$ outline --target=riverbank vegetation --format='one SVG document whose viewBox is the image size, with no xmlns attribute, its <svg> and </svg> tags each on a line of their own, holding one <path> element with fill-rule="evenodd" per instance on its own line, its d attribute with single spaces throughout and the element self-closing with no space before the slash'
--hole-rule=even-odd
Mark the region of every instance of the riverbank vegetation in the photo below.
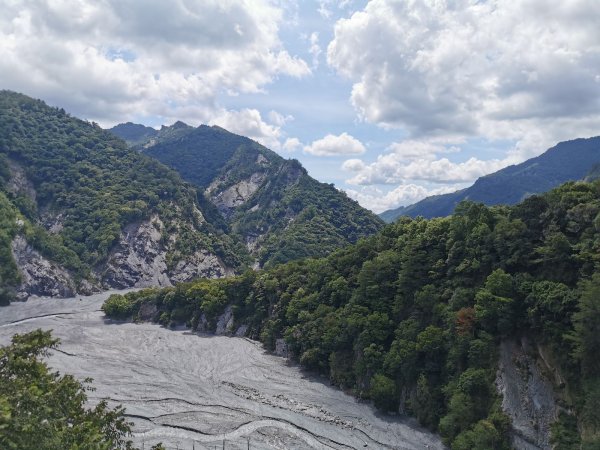
<svg viewBox="0 0 600 450">
<path fill-rule="evenodd" d="M 600 368 L 597 357 L 600 346 L 600 277 L 597 273 L 600 256 L 600 182 L 588 183 L 568 183 L 544 195 L 531 197 L 515 207 L 487 207 L 469 202 L 461 203 L 452 217 L 431 220 L 402 218 L 376 235 L 324 258 L 300 261 L 224 280 L 201 280 L 164 289 L 150 289 L 109 298 L 103 308 L 108 316 L 138 320 L 150 318 L 167 326 L 185 322 L 193 329 L 200 325 L 214 329 L 218 317 L 228 305 L 232 307 L 235 329 L 241 324 L 248 325 L 247 334 L 273 350 L 277 339 L 284 338 L 293 357 L 303 366 L 328 376 L 333 383 L 373 402 L 380 410 L 405 412 L 416 416 L 423 425 L 439 432 L 453 449 L 508 448 L 508 418 L 503 414 L 495 385 L 499 342 L 527 335 L 547 351 L 564 381 L 556 393 L 564 413 L 554 427 L 553 440 L 558 449 L 597 448 L 600 443 Z"/>
</svg>

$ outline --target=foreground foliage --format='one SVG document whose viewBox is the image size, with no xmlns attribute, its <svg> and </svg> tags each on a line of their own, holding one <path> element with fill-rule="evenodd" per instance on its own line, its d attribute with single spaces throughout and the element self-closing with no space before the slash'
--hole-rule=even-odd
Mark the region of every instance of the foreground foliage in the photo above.
<svg viewBox="0 0 600 450">
<path fill-rule="evenodd" d="M 93 408 L 86 408 L 87 394 L 90 388 L 69 375 L 61 375 L 51 370 L 40 358 L 46 357 L 49 351 L 57 347 L 59 340 L 52 338 L 49 331 L 37 330 L 26 334 L 13 336 L 11 345 L 0 348 L 0 448 L 25 450 L 52 449 L 92 449 L 96 450 L 133 449 L 132 444 L 127 438 L 131 431 L 129 423 L 125 420 L 123 408 L 110 409 L 104 400 Z"/>
<path fill-rule="evenodd" d="M 273 349 L 277 339 L 283 337 L 295 358 L 304 366 L 328 376 L 332 382 L 364 398 L 371 398 L 379 409 L 414 414 L 424 425 L 438 431 L 454 449 L 507 448 L 508 418 L 502 413 L 495 385 L 499 341 L 525 335 L 539 344 L 551 358 L 566 385 L 557 386 L 559 400 L 567 413 L 561 415 L 553 434 L 557 448 L 580 448 L 595 448 L 599 443 L 600 368 L 598 364 L 600 313 L 600 183 L 568 183 L 544 195 L 531 197 L 516 207 L 488 207 L 472 203 L 461 203 L 453 216 L 442 219 L 403 219 L 385 228 L 381 233 L 319 260 L 305 260 L 225 280 L 202 280 L 161 290 L 151 289 L 109 298 L 103 307 L 107 315 L 123 318 L 152 319 L 167 325 L 185 322 L 194 329 L 201 325 L 214 329 L 217 317 L 228 304 L 233 306 L 235 325 L 248 324 L 248 334 Z M 156 315 L 148 317 L 140 306 L 150 303 L 157 307 Z"/>
</svg>

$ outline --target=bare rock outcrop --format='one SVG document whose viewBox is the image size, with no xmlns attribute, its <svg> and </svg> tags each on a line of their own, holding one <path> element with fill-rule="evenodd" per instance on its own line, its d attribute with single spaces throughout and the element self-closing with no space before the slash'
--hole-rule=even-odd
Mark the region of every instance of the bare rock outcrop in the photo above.
<svg viewBox="0 0 600 450">
<path fill-rule="evenodd" d="M 76 285 L 69 272 L 57 264 L 51 262 L 45 258 L 28 244 L 24 237 L 17 235 L 12 243 L 12 253 L 21 275 L 21 282 L 17 289 L 17 299 L 24 300 L 33 295 L 37 296 L 70 297 L 76 293 Z"/>
<path fill-rule="evenodd" d="M 22 195 L 28 197 L 35 202 L 36 200 L 36 192 L 34 187 L 30 180 L 27 177 L 23 168 L 17 163 L 9 159 L 8 163 L 11 176 L 6 187 L 8 191 L 16 195 Z"/>
<path fill-rule="evenodd" d="M 150 220 L 139 223 L 128 225 L 121 234 L 119 242 L 111 254 L 101 277 L 105 286 L 113 288 L 169 286 L 175 283 L 189 281 L 197 277 L 216 278 L 233 275 L 233 271 L 229 268 L 215 255 L 205 250 L 200 250 L 181 260 L 170 270 L 167 263 L 167 256 L 170 246 L 174 245 L 177 240 L 176 234 L 172 234 L 166 241 L 161 237 L 165 226 L 159 216 L 155 215 Z"/>
<path fill-rule="evenodd" d="M 234 209 L 244 204 L 255 194 L 265 181 L 266 176 L 266 172 L 255 172 L 249 177 L 219 192 L 216 191 L 216 185 L 209 187 L 208 192 L 212 192 L 211 199 L 218 209 L 225 217 L 229 217 L 233 212 Z"/>
<path fill-rule="evenodd" d="M 225 310 L 217 319 L 216 327 L 215 332 L 216 335 L 231 334 L 232 330 L 234 319 L 232 307 L 228 305 Z"/>
<path fill-rule="evenodd" d="M 171 283 L 187 282 L 199 277 L 206 278 L 219 278 L 233 275 L 234 271 L 226 266 L 217 256 L 201 249 L 189 257 L 177 263 L 170 277 Z"/>
<path fill-rule="evenodd" d="M 170 286 L 171 282 L 167 274 L 166 251 L 161 242 L 161 229 L 163 225 L 158 216 L 153 216 L 151 220 L 126 226 L 122 232 L 118 243 L 110 256 L 102 277 L 103 283 L 108 287 L 117 288 L 163 286 Z"/>
<path fill-rule="evenodd" d="M 499 367 L 496 380 L 497 389 L 503 397 L 502 406 L 503 410 L 511 418 L 511 439 L 513 447 L 518 450 L 530 450 L 551 449 L 550 438 L 550 426 L 557 418 L 558 411 L 552 384 L 540 368 L 536 351 L 524 336 L 519 340 L 506 340 L 501 343 Z"/>
</svg>

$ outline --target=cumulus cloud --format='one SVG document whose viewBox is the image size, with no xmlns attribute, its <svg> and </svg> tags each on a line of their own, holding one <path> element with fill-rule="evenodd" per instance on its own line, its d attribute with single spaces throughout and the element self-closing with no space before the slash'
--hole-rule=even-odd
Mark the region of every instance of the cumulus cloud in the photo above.
<svg viewBox="0 0 600 450">
<path fill-rule="evenodd" d="M 319 65 L 319 58 L 322 52 L 322 50 L 319 44 L 319 32 L 313 32 L 309 37 L 309 41 L 310 45 L 309 52 L 312 56 L 312 67 L 316 69 Z"/>
<path fill-rule="evenodd" d="M 312 142 L 311 144 L 304 147 L 304 152 L 317 156 L 330 156 L 355 155 L 364 153 L 366 150 L 363 144 L 358 140 L 345 132 L 337 136 L 336 135 L 328 134 L 323 138 Z"/>
<path fill-rule="evenodd" d="M 291 138 L 286 138 L 285 142 L 283 144 L 281 149 L 285 152 L 290 153 L 295 151 L 302 147 L 302 144 L 298 138 L 293 137 Z"/>
<path fill-rule="evenodd" d="M 358 172 L 364 170 L 366 167 L 366 165 L 362 160 L 358 159 L 350 159 L 345 161 L 342 165 L 342 169 L 348 171 L 354 172 Z"/>
<path fill-rule="evenodd" d="M 495 171 L 509 164 L 514 162 L 512 156 L 502 159 L 482 160 L 472 157 L 463 162 L 454 162 L 445 157 L 440 157 L 441 154 L 458 152 L 461 150 L 451 143 L 441 143 L 435 140 L 407 140 L 400 143 L 394 143 L 389 147 L 387 152 L 377 157 L 376 161 L 368 164 L 359 159 L 349 159 L 342 164 L 342 169 L 355 174 L 346 182 L 354 185 L 393 184 L 421 181 L 440 184 L 451 184 L 472 182 L 479 177 Z"/>
<path fill-rule="evenodd" d="M 554 4 L 550 8 L 545 0 L 491 0 L 483 2 L 460 0 L 453 2 L 399 2 L 391 0 L 371 0 L 364 9 L 336 22 L 334 38 L 327 48 L 328 64 L 353 81 L 351 101 L 360 116 L 365 120 L 386 127 L 398 127 L 409 131 L 415 138 L 434 135 L 475 136 L 518 141 L 537 128 L 556 140 L 597 132 L 600 107 L 600 29 L 600 2 L 593 0 L 576 0 Z"/>
<path fill-rule="evenodd" d="M 284 136 L 280 126 L 265 122 L 258 110 L 246 108 L 238 111 L 232 110 L 222 110 L 218 116 L 210 120 L 208 124 L 217 125 L 231 132 L 248 137 L 275 151 L 280 150 L 282 146 L 280 139 Z"/>
<path fill-rule="evenodd" d="M 365 187 L 358 190 L 350 189 L 345 190 L 349 197 L 359 202 L 360 204 L 376 213 L 380 213 L 389 209 L 412 204 L 428 196 L 449 193 L 463 187 L 462 185 L 445 186 L 432 189 L 428 189 L 420 185 L 410 183 L 408 184 L 401 184 L 394 189 L 387 192 L 373 186 Z"/>
<path fill-rule="evenodd" d="M 298 77 L 311 73 L 306 62 L 289 54 L 281 43 L 278 34 L 283 12 L 267 0 L 166 2 L 155 0 L 141 2 L 133 0 L 77 1 L 57 0 L 7 2 L 0 10 L 0 83 L 2 87 L 25 92 L 63 106 L 73 113 L 105 123 L 140 116 L 160 116 L 165 121 L 193 116 L 196 122 L 207 121 L 219 108 L 217 101 L 218 95 L 259 92 L 278 75 Z"/>
<path fill-rule="evenodd" d="M 350 100 L 360 119 L 388 129 L 400 129 L 408 134 L 407 140 L 392 145 L 369 164 L 357 159 L 347 160 L 341 167 L 352 174 L 347 183 L 364 186 L 355 196 L 368 204 L 379 204 L 371 197 L 373 185 L 400 185 L 383 196 L 384 203 L 409 198 L 408 192 L 420 192 L 415 186 L 429 185 L 441 190 L 472 182 L 478 177 L 539 154 L 559 141 L 598 134 L 600 119 L 600 2 L 593 0 L 573 0 L 549 6 L 545 0 L 489 0 L 482 2 L 459 0 L 451 2 L 429 0 L 419 1 L 371 0 L 363 9 L 336 22 L 334 37 L 327 47 L 327 62 L 340 74 L 353 81 Z M 468 147 L 473 140 L 508 143 L 506 154 L 498 159 L 486 159 L 485 152 L 469 158 L 460 157 L 461 148 Z"/>
</svg>

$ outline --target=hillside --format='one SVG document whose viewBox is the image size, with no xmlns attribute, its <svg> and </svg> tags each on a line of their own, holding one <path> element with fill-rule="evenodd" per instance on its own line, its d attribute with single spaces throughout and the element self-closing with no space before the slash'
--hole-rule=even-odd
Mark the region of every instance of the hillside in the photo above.
<svg viewBox="0 0 600 450">
<path fill-rule="evenodd" d="M 157 135 L 158 131 L 153 128 L 138 124 L 127 122 L 114 127 L 109 131 L 126 141 L 129 146 L 137 145 L 146 142 Z"/>
<path fill-rule="evenodd" d="M 565 182 L 583 179 L 593 166 L 600 162 L 600 136 L 587 139 L 578 139 L 559 143 L 538 157 L 532 158 L 520 164 L 507 167 L 497 172 L 480 178 L 470 187 L 453 193 L 428 197 L 423 200 L 408 206 L 386 211 L 380 214 L 381 218 L 389 223 L 401 216 L 417 217 L 422 216 L 426 218 L 443 217 L 452 213 L 459 202 L 465 200 L 481 202 L 487 205 L 495 205 L 502 204 L 513 205 L 533 194 L 545 192 Z"/>
<path fill-rule="evenodd" d="M 95 125 L 69 116 L 64 110 L 50 107 L 41 101 L 9 91 L 0 91 L 0 204 L 2 223 L 0 230 L 0 290 L 5 298 L 26 298 L 30 295 L 68 295 L 113 287 L 165 285 L 199 276 L 223 276 L 241 265 L 244 252 L 234 248 L 233 242 L 207 222 L 197 202 L 195 189 L 181 180 L 177 173 L 151 158 L 129 149 L 124 142 Z"/>
<path fill-rule="evenodd" d="M 313 180 L 297 160 L 286 160 L 267 148 L 247 138 L 229 132 L 219 127 L 202 125 L 196 128 L 178 122 L 169 127 L 163 127 L 151 140 L 133 147 L 178 171 L 183 178 L 203 190 L 202 202 L 213 223 L 221 223 L 222 228 L 245 244 L 258 266 L 268 266 L 305 257 L 321 257 L 342 246 L 356 242 L 359 238 L 371 235 L 381 228 L 382 221 L 332 186 Z M 123 124 L 109 130 L 124 138 Z M 134 129 L 130 124 L 126 129 Z"/>
<path fill-rule="evenodd" d="M 544 195 L 530 197 L 519 205 L 490 207 L 469 202 L 460 203 L 451 217 L 430 220 L 404 218 L 384 228 L 380 233 L 319 260 L 306 260 L 223 280 L 203 280 L 160 290 L 155 289 L 110 297 L 102 308 L 111 317 L 151 320 L 172 326 L 184 323 L 193 329 L 213 331 L 227 322 L 228 331 L 261 340 L 267 348 L 288 354 L 305 367 L 329 377 L 330 381 L 362 398 L 371 399 L 380 410 L 412 414 L 424 425 L 440 433 L 453 450 L 527 448 L 595 449 L 600 443 L 600 423 L 596 406 L 600 403 L 600 368 L 597 357 L 600 347 L 600 276 L 600 182 L 568 183 Z"/>
</svg>

